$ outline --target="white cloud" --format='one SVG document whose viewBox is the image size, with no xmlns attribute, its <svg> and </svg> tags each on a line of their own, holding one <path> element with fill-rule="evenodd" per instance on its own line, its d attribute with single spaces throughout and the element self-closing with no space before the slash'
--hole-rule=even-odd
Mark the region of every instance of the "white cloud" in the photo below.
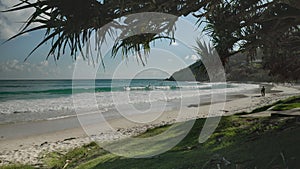
<svg viewBox="0 0 300 169">
<path fill-rule="evenodd" d="M 196 61 L 200 59 L 197 55 L 190 55 L 192 56 L 187 55 L 185 58 L 185 60 L 189 60 Z"/>
<path fill-rule="evenodd" d="M 40 65 L 44 66 L 48 66 L 49 64 L 47 60 L 40 62 Z"/>
<path fill-rule="evenodd" d="M 7 62 L 2 62 L 0 65 L 0 72 L 7 72 L 18 71 L 22 71 L 24 70 L 24 66 L 22 63 L 21 65 L 19 61 L 14 59 L 15 60 L 5 61 Z"/>
<path fill-rule="evenodd" d="M 25 9 L 27 10 L 23 10 L 14 12 L 8 12 L 6 13 L 0 12 L 0 38 L 3 39 L 7 39 L 18 33 L 20 29 L 23 24 L 33 12 L 35 10 L 33 9 Z M 0 11 L 3 11 L 8 9 L 21 2 L 18 0 L 1 0 L 0 3 Z"/>
<path fill-rule="evenodd" d="M 68 77 L 71 76 L 71 71 L 66 71 L 67 69 L 63 71 L 62 71 L 60 67 L 56 66 L 51 66 L 48 61 L 44 61 L 37 63 L 24 62 L 14 59 L 15 60 L 11 60 L 5 61 L 0 63 L 0 78 L 5 78 L 3 79 L 12 78 L 50 78 L 62 76 Z"/>
</svg>

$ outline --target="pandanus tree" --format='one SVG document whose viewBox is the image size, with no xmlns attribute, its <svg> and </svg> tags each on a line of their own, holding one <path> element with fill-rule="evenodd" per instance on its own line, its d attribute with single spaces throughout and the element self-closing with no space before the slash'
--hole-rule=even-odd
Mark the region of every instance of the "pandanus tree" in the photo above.
<svg viewBox="0 0 300 169">
<path fill-rule="evenodd" d="M 223 1 L 211 10 L 212 6 L 205 11 L 210 11 L 197 16 L 201 18 L 205 16 L 206 28 L 203 30 L 212 37 L 213 42 L 223 61 L 226 62 L 231 55 L 242 52 L 246 53 L 250 57 L 247 59 L 254 59 L 258 49 L 262 50 L 263 54 L 263 65 L 265 69 L 269 70 L 271 75 L 276 76 L 281 80 L 286 81 L 296 80 L 300 78 L 300 71 L 299 67 L 300 59 L 300 30 L 300 10 L 299 1 L 282 1 L 250 0 L 246 1 L 242 0 L 235 0 L 231 1 Z"/>
<path fill-rule="evenodd" d="M 22 10 L 34 7 L 35 11 L 27 21 L 20 33 L 11 38 L 11 39 L 26 33 L 38 30 L 46 30 L 45 37 L 36 47 L 33 51 L 48 41 L 52 41 L 52 47 L 49 52 L 49 56 L 54 56 L 58 60 L 68 47 L 72 56 L 77 57 L 76 52 L 82 52 L 83 46 L 87 45 L 92 36 L 96 34 L 96 46 L 99 49 L 105 40 L 106 35 L 113 36 L 116 31 L 122 32 L 121 36 L 126 38 L 116 38 L 112 51 L 114 57 L 120 49 L 126 57 L 130 52 L 139 54 L 142 50 L 147 53 L 151 47 L 149 43 L 157 39 L 166 38 L 174 41 L 174 24 L 178 16 L 186 15 L 203 7 L 206 3 L 199 1 L 189 0 L 180 1 L 166 0 L 121 0 L 115 1 L 105 0 L 101 1 L 93 0 L 38 0 L 32 3 L 28 0 L 20 0 L 21 2 L 6 12 Z M 155 18 L 160 20 L 156 22 L 151 21 L 145 22 L 145 18 L 155 19 L 148 16 L 140 19 L 127 17 L 131 14 L 142 13 L 145 12 L 152 12 L 167 13 L 176 17 L 171 18 Z M 152 29 L 149 34 L 148 32 L 130 36 L 130 33 L 135 31 L 134 29 L 143 29 L 141 22 L 148 24 L 143 26 Z M 29 27 L 36 23 L 38 26 L 31 28 Z M 121 18 L 122 23 L 115 21 Z"/>
<path fill-rule="evenodd" d="M 37 0 L 34 2 L 27 0 L 20 0 L 20 3 L 6 11 L 14 11 L 32 8 L 36 10 L 28 20 L 19 34 L 11 38 L 14 38 L 28 32 L 39 30 L 46 30 L 45 36 L 41 43 L 36 46 L 33 51 L 49 40 L 52 45 L 48 55 L 58 59 L 67 49 L 75 59 L 77 52 L 82 52 L 83 47 L 90 44 L 91 36 L 95 35 L 96 42 L 95 47 L 100 51 L 102 45 L 107 35 L 112 36 L 116 32 L 122 32 L 120 36 L 115 39 L 115 44 L 112 49 L 112 56 L 115 56 L 120 50 L 125 57 L 130 53 L 134 53 L 141 57 L 141 51 L 147 54 L 150 50 L 150 43 L 158 39 L 167 39 L 174 41 L 174 33 L 175 29 L 174 25 L 178 17 L 193 14 L 198 18 L 198 24 L 205 24 L 204 32 L 211 36 L 214 45 L 224 65 L 229 57 L 240 52 L 244 52 L 248 54 L 249 58 L 255 57 L 256 51 L 259 47 L 263 51 L 264 55 L 263 61 L 265 69 L 269 69 L 271 74 L 278 76 L 284 80 L 299 79 L 300 74 L 299 63 L 300 41 L 299 29 L 300 21 L 300 4 L 299 0 L 119 0 L 115 1 L 111 0 Z M 176 17 L 171 19 L 169 18 L 157 18 L 159 22 L 151 22 L 156 18 L 150 16 L 148 21 L 144 21 L 145 16 L 142 19 L 127 17 L 133 14 L 144 12 L 156 12 L 169 14 Z M 153 30 L 138 34 L 134 34 L 135 29 L 142 30 L 146 28 Z M 37 24 L 38 26 L 32 28 L 31 25 Z M 115 21 L 119 18 L 122 22 Z"/>
</svg>

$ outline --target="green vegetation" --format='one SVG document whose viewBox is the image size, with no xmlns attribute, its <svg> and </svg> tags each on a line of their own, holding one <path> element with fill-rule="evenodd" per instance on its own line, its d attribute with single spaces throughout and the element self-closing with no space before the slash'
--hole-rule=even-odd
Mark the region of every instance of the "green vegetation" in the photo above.
<svg viewBox="0 0 300 169">
<path fill-rule="evenodd" d="M 58 169 L 63 168 L 66 163 L 68 163 L 68 167 L 71 168 L 73 168 L 80 163 L 82 163 L 92 159 L 99 156 L 103 155 L 106 152 L 100 148 L 95 142 L 93 142 L 91 143 L 74 149 L 65 154 L 57 153 L 59 152 L 54 152 L 47 154 L 45 158 L 43 159 L 44 163 L 47 167 L 47 168 Z"/>
<path fill-rule="evenodd" d="M 283 104 L 277 105 L 273 108 L 271 110 L 275 111 L 279 111 L 290 110 L 296 108 L 300 108 L 300 103 L 291 103 L 289 104 Z"/>
<path fill-rule="evenodd" d="M 285 100 L 277 102 L 276 104 L 271 110 L 275 111 L 279 111 L 290 110 L 295 108 L 299 108 L 300 106 L 300 96 L 293 96 L 295 97 L 291 97 Z"/>
<path fill-rule="evenodd" d="M 235 168 L 236 165 L 242 168 L 264 168 L 268 166 L 271 168 L 277 166 L 281 168 L 288 166 L 292 168 L 298 165 L 295 157 L 299 157 L 300 149 L 297 145 L 300 140 L 300 129 L 296 118 L 292 117 L 288 118 L 271 117 L 265 118 L 243 118 L 234 116 L 223 117 L 218 127 L 212 136 L 203 144 L 198 144 L 198 136 L 206 119 L 198 119 L 189 134 L 176 146 L 172 149 L 160 155 L 149 158 L 144 158 L 140 159 L 119 157 L 104 151 L 95 144 L 88 145 L 74 150 L 65 155 L 49 156 L 47 160 L 51 162 L 48 168 L 61 168 L 66 160 L 70 160 L 70 164 L 66 168 L 72 168 L 76 165 L 78 169 L 105 168 L 143 168 L 147 165 L 147 168 L 160 168 L 164 169 L 175 168 L 217 168 L 217 163 L 223 168 Z M 154 135 L 168 129 L 168 125 L 156 129 L 152 129 L 138 137 L 146 137 Z"/>
</svg>

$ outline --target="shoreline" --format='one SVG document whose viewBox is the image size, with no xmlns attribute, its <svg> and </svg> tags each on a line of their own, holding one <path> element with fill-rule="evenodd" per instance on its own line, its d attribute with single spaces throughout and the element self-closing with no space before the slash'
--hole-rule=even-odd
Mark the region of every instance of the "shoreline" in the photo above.
<svg viewBox="0 0 300 169">
<path fill-rule="evenodd" d="M 64 153 L 73 148 L 78 147 L 91 142 L 92 141 L 81 127 L 77 120 L 78 124 L 72 123 L 73 127 L 58 130 L 42 134 L 33 133 L 33 135 L 25 136 L 20 135 L 20 137 L 14 138 L 0 138 L 0 143 L 1 147 L 0 154 L 0 166 L 12 163 L 17 163 L 38 165 L 42 165 L 41 159 L 45 153 L 55 151 Z M 126 119 L 109 119 L 108 122 L 115 128 L 118 133 L 113 133 L 105 131 L 105 125 L 100 133 L 99 129 L 95 130 L 95 135 L 98 139 L 102 139 L 105 141 L 120 139 L 118 134 L 122 133 L 127 136 L 136 135 L 144 132 L 148 129 L 167 124 L 171 124 L 175 122 L 188 120 L 207 117 L 210 106 L 210 104 L 203 105 L 201 103 L 200 106 L 190 107 L 186 107 L 180 110 L 186 114 L 179 119 L 175 120 L 178 115 L 178 111 L 170 111 L 162 113 L 155 113 L 134 115 L 134 117 L 130 117 L 132 121 L 142 122 L 146 119 L 156 119 L 150 123 L 131 123 Z M 232 96 L 229 100 L 226 100 L 225 106 L 221 115 L 230 115 L 244 111 L 250 111 L 254 109 L 277 101 L 291 96 L 300 94 L 299 90 L 294 88 L 282 86 L 275 86 L 271 89 L 278 91 L 283 91 L 281 92 L 267 92 L 266 97 L 257 97 L 261 93 L 254 91 L 236 94 L 237 97 Z M 7 125 L 4 125 L 10 132 L 16 134 L 12 131 L 19 129 L 12 126 L 21 124 L 11 124 Z M 69 125 L 64 123 L 64 120 L 59 119 L 57 120 L 49 121 L 50 124 L 55 121 L 59 123 L 51 125 L 55 126 L 60 123 L 62 124 Z M 212 105 L 217 107 L 225 103 L 216 103 Z M 31 125 L 34 127 L 35 122 Z M 96 128 L 100 128 L 97 124 Z M 3 129 L 3 124 L 0 127 Z"/>
</svg>

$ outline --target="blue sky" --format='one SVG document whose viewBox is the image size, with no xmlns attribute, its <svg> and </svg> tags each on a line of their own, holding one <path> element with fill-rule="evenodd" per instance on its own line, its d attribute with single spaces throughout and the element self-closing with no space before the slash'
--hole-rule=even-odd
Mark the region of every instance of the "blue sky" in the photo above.
<svg viewBox="0 0 300 169">
<path fill-rule="evenodd" d="M 176 25 L 175 38 L 178 40 L 170 46 L 168 41 L 157 41 L 151 50 L 150 54 L 147 58 L 146 67 L 136 61 L 135 55 L 123 60 L 120 54 L 114 60 L 110 56 L 110 52 L 104 55 L 105 70 L 99 65 L 94 66 L 85 61 L 79 56 L 77 62 L 73 61 L 70 55 L 66 54 L 60 60 L 56 62 L 51 58 L 45 60 L 50 47 L 49 45 L 44 45 L 31 55 L 29 59 L 24 63 L 24 59 L 31 51 L 43 38 L 43 32 L 39 31 L 22 36 L 1 45 L 0 46 L 0 79 L 71 79 L 74 75 L 78 78 L 113 78 L 130 78 L 134 77 L 143 78 L 163 78 L 168 77 L 171 73 L 187 66 L 194 62 L 199 58 L 191 48 L 195 45 L 195 39 L 200 35 L 200 31 L 195 24 L 195 20 L 192 16 L 180 18 Z M 22 12 L 0 13 L 0 43 L 17 33 L 22 25 L 21 22 L 24 22 L 33 11 L 27 10 Z M 0 10 L 4 10 L 18 2 L 18 0 L 0 0 Z M 110 47 L 109 45 L 106 47 L 109 52 Z"/>
</svg>

